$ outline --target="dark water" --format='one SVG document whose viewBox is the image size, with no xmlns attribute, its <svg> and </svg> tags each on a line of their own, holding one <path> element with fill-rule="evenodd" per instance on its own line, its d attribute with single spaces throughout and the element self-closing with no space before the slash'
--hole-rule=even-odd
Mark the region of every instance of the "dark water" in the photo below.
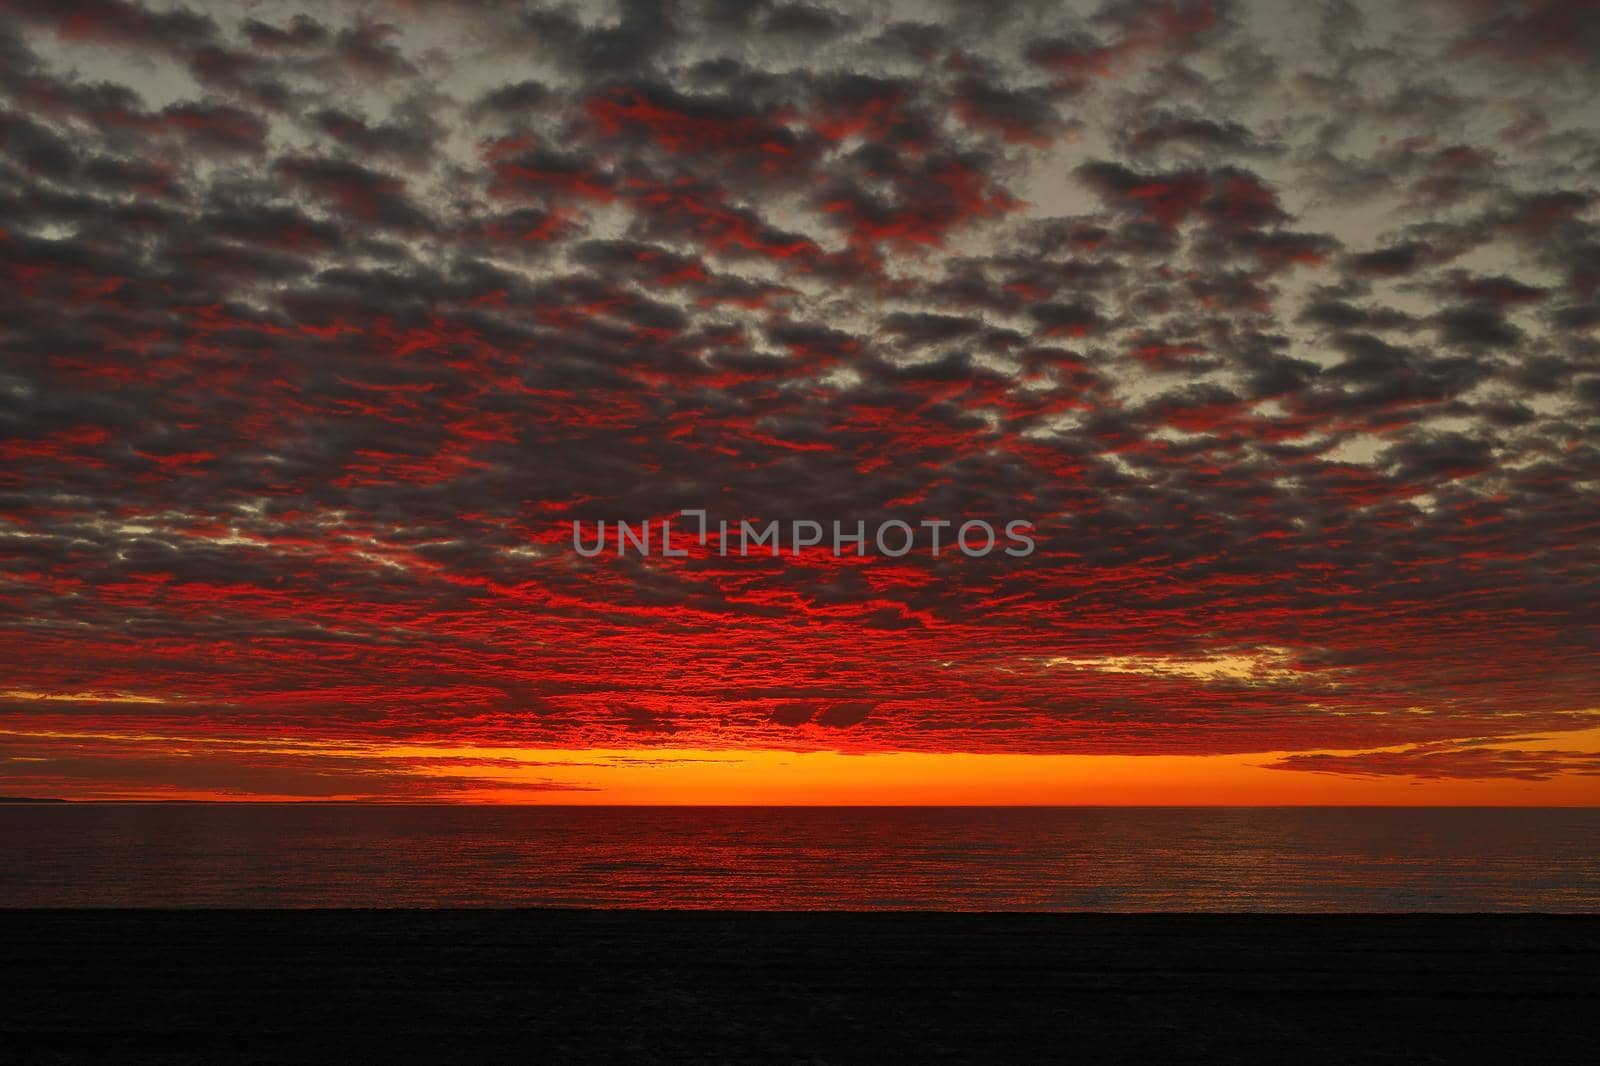
<svg viewBox="0 0 1600 1066">
<path fill-rule="evenodd" d="M 804 808 L 615 808 L 244 805 L 87 805 L 0 806 L 0 906 L 579 906 L 637 908 L 1031 910 L 1060 911 L 1600 911 L 1600 809 Z"/>
</svg>

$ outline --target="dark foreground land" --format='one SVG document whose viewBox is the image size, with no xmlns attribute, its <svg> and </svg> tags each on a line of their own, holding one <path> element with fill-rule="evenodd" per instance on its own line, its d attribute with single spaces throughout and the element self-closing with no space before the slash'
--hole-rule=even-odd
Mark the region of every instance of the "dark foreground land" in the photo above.
<svg viewBox="0 0 1600 1066">
<path fill-rule="evenodd" d="M 0 1056 L 10 1063 L 415 1062 L 1034 1062 L 1591 1062 L 1600 1036 L 1600 917 L 1461 917 L 1111 916 L 503 911 L 0 911 Z"/>
</svg>

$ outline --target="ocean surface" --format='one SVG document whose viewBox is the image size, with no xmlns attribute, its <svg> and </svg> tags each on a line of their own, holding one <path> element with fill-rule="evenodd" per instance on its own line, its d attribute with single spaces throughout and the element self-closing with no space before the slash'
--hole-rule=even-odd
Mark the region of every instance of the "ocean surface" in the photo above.
<svg viewBox="0 0 1600 1066">
<path fill-rule="evenodd" d="M 562 907 L 814 910 L 1337 912 L 1600 912 L 1600 809 L 1195 808 L 616 808 L 169 804 L 0 805 L 0 907 Z"/>
</svg>

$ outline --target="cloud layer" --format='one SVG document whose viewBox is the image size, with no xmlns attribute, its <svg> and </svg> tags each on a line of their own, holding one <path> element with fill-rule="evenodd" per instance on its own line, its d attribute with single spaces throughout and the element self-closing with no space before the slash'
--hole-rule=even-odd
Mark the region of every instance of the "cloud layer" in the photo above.
<svg viewBox="0 0 1600 1066">
<path fill-rule="evenodd" d="M 1162 0 L 1091 5 L 847 5 L 625 2 L 613 8 L 482 3 L 185 9 L 112 0 L 0 1 L 0 628 L 0 724 L 15 730 L 577 746 L 824 747 L 848 750 L 1170 753 L 1358 750 L 1599 725 L 1600 245 L 1594 20 L 1578 2 L 1312 6 Z M 1032 557 L 793 557 L 579 558 L 569 521 L 664 519 L 686 507 L 749 520 L 1033 519 L 1040 547 Z M 1355 772 L 1445 774 L 1495 754 L 1424 749 L 1419 772 L 1367 759 Z M 1307 755 L 1284 767 L 1339 772 L 1349 764 Z"/>
</svg>

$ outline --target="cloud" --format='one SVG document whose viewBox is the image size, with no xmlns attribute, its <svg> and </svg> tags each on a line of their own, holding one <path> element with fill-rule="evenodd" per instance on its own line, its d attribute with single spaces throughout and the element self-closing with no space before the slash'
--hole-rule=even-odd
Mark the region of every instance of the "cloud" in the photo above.
<svg viewBox="0 0 1600 1066">
<path fill-rule="evenodd" d="M 1504 779 L 1543 781 L 1565 773 L 1600 775 L 1600 753 L 1556 750 L 1532 751 L 1482 746 L 1443 746 L 1425 745 L 1397 751 L 1380 751 L 1341 755 L 1313 753 L 1295 754 L 1273 763 L 1266 764 L 1268 768 L 1365 777 L 1406 776 L 1427 779 Z"/>
<path fill-rule="evenodd" d="M 354 3 L 261 16 L 250 4 L 12 3 L 0 37 L 0 377 L 0 723 L 39 734 L 77 729 L 172 738 L 252 736 L 309 744 L 403 743 L 1086 753 L 1291 752 L 1296 768 L 1503 766 L 1541 774 L 1584 770 L 1578 755 L 1460 747 L 1458 738 L 1568 731 L 1596 724 L 1600 217 L 1579 160 L 1594 158 L 1594 65 L 1564 45 L 1569 6 L 1424 5 L 1404 35 L 1344 7 L 1299 29 L 1228 5 L 1149 0 L 1078 13 L 1056 5 L 932 8 L 912 21 L 860 4 L 423 5 L 389 25 Z M 577 556 L 570 521 L 659 521 L 687 508 L 749 521 L 1033 520 L 1039 549 L 1026 559 L 941 552 L 722 556 L 714 538 L 681 557 Z M 311 790 L 268 758 L 250 788 Z M 165 755 L 127 778 L 200 782 Z M 355 788 L 341 764 L 326 787 Z"/>
</svg>

